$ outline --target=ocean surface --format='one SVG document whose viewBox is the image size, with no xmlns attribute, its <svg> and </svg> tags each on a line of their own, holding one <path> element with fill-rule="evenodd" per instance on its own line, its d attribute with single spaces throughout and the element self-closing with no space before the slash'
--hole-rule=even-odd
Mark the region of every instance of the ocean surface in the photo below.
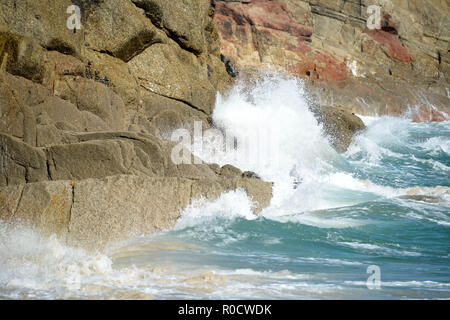
<svg viewBox="0 0 450 320">
<path fill-rule="evenodd" d="M 309 109 L 308 96 L 298 80 L 269 76 L 253 85 L 238 84 L 228 97 L 218 97 L 213 117 L 215 123 L 236 141 L 231 149 L 212 148 L 221 141 L 205 141 L 203 150 L 194 152 L 205 160 L 225 164 L 230 163 L 244 170 L 254 171 L 263 179 L 275 182 L 271 205 L 256 216 L 252 213 L 252 203 L 243 190 L 228 192 L 215 202 L 196 201 L 182 212 L 182 216 L 173 230 L 135 238 L 95 254 L 64 246 L 55 236 L 44 238 L 32 230 L 0 224 L 0 299 L 377 299 L 450 299 L 450 122 L 430 123 L 414 123 L 406 118 L 378 117 L 362 117 L 368 129 L 355 137 L 346 154 L 336 154 Z"/>
</svg>

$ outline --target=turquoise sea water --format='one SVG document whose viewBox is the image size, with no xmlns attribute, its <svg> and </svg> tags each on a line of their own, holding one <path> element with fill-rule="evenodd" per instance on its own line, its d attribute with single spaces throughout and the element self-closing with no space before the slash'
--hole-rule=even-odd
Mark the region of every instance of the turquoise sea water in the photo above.
<svg viewBox="0 0 450 320">
<path fill-rule="evenodd" d="M 133 239 L 95 255 L 62 246 L 55 237 L 43 239 L 29 230 L 9 229 L 0 223 L 0 298 L 73 298 L 240 299 L 450 299 L 450 122 L 432 123 L 414 123 L 407 119 L 384 117 L 363 117 L 368 129 L 354 138 L 347 152 L 341 156 L 334 152 L 308 109 L 304 95 L 295 81 L 278 80 L 262 84 L 244 95 L 240 89 L 226 99 L 218 100 L 213 120 L 240 140 L 259 124 L 276 131 L 280 142 L 277 158 L 268 156 L 261 163 L 254 163 L 245 158 L 231 157 L 229 152 L 209 159 L 222 164 L 231 163 L 245 170 L 253 170 L 266 180 L 274 181 L 274 198 L 270 206 L 256 216 L 251 212 L 251 202 L 243 190 L 228 192 L 215 202 L 198 201 L 186 208 L 174 229 Z M 278 118 L 278 113 L 291 116 Z"/>
<path fill-rule="evenodd" d="M 400 299 L 405 298 L 450 298 L 450 211 L 449 207 L 450 137 L 450 123 L 415 124 L 407 120 L 381 118 L 370 125 L 368 130 L 343 158 L 353 176 L 376 183 L 383 192 L 370 192 L 327 187 L 332 197 L 339 193 L 338 201 L 358 201 L 356 204 L 303 212 L 299 206 L 299 212 L 273 218 L 261 217 L 251 220 L 232 213 L 233 207 L 220 212 L 220 207 L 202 207 L 213 212 L 203 218 L 203 222 L 189 223 L 177 230 L 153 236 L 142 241 L 176 241 L 193 247 L 189 249 L 163 251 L 145 250 L 145 244 L 135 256 L 115 260 L 119 264 L 123 261 L 144 265 L 150 261 L 163 261 L 168 265 L 184 265 L 185 270 L 204 270 L 204 286 L 215 288 L 208 281 L 224 282 L 224 286 L 207 293 L 190 293 L 188 289 L 165 293 L 161 297 L 191 298 L 283 298 L 287 299 L 312 298 Z M 380 289 L 367 286 L 367 280 L 372 273 L 367 273 L 367 268 L 372 265 L 380 267 Z M 395 194 L 406 187 L 413 195 L 429 195 L 426 201 L 403 199 Z M 365 143 L 377 148 L 376 155 L 363 147 Z M 380 127 L 391 132 L 383 136 L 379 134 Z M 212 275 L 207 270 L 215 270 Z"/>
</svg>

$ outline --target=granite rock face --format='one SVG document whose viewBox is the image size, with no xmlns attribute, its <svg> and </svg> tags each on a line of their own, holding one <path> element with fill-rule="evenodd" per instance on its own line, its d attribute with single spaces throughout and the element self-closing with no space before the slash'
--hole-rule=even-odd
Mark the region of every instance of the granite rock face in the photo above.
<svg viewBox="0 0 450 320">
<path fill-rule="evenodd" d="M 184 208 L 194 199 L 215 200 L 224 192 L 241 188 L 253 199 L 255 214 L 270 204 L 272 193 L 272 184 L 253 177 L 246 176 L 238 169 L 231 174 L 228 170 L 216 172 L 213 165 L 173 164 L 166 150 L 171 150 L 172 143 L 157 139 L 153 136 L 126 132 L 100 132 L 85 134 L 67 133 L 70 143 L 45 147 L 32 147 L 16 138 L 0 133 L 0 218 L 7 221 L 19 221 L 27 225 L 37 227 L 45 234 L 55 233 L 74 247 L 79 245 L 91 250 L 102 249 L 126 238 L 163 230 L 173 226 Z"/>
<path fill-rule="evenodd" d="M 25 225 L 38 227 L 44 235 L 56 234 L 69 245 L 80 246 L 89 250 L 101 250 L 118 242 L 141 235 L 159 231 L 173 227 L 181 212 L 195 197 L 214 201 L 221 193 L 238 188 L 245 188 L 257 199 L 267 199 L 271 193 L 271 185 L 259 180 L 237 178 L 233 181 L 227 180 L 212 181 L 207 179 L 193 180 L 180 177 L 151 177 L 143 175 L 116 175 L 98 179 L 44 181 L 0 188 L 0 219 L 7 221 L 18 221 Z M 262 202 L 256 209 L 269 205 L 267 202 Z"/>
<path fill-rule="evenodd" d="M 143 116 L 149 120 L 169 104 L 181 119 L 190 119 L 193 113 L 206 124 L 213 107 L 217 90 L 225 90 L 229 81 L 225 66 L 220 59 L 219 40 L 216 25 L 213 20 L 214 10 L 209 0 L 191 0 L 186 3 L 179 1 L 132 1 L 126 0 L 96 1 L 54 0 L 39 4 L 35 1 L 21 0 L 5 0 L 0 5 L 0 62 L 1 70 L 25 78 L 50 90 L 51 94 L 73 103 L 82 111 L 87 111 L 100 117 L 114 130 L 132 125 L 145 129 L 140 120 Z M 72 5 L 78 5 L 81 9 L 81 29 L 68 30 L 67 21 L 71 16 L 67 9 Z M 113 114 L 106 115 L 104 108 L 113 109 Z M 155 95 L 168 99 L 156 99 Z"/>
<path fill-rule="evenodd" d="M 307 82 L 307 89 L 318 97 L 316 103 L 327 106 L 336 105 L 345 106 L 349 111 L 367 115 L 379 115 L 410 116 L 416 121 L 441 121 L 450 118 L 450 100 L 448 91 L 450 78 L 450 55 L 449 51 L 450 31 L 450 7 L 446 1 L 422 0 L 403 1 L 399 0 L 386 1 L 308 0 L 215 0 L 216 10 L 215 19 L 218 25 L 223 55 L 238 72 L 250 74 L 256 70 L 270 67 L 304 78 Z M 380 9 L 380 28 L 372 30 L 366 25 L 371 13 L 367 10 L 370 5 L 377 5 Z"/>
<path fill-rule="evenodd" d="M 183 208 L 195 199 L 215 200 L 224 192 L 241 188 L 253 199 L 255 214 L 268 206 L 272 196 L 272 184 L 243 174 L 239 169 L 216 171 L 214 165 L 173 164 L 170 158 L 170 150 L 174 143 L 162 140 L 147 134 L 115 131 L 86 133 L 65 132 L 66 144 L 57 144 L 46 147 L 32 147 L 16 138 L 0 132 L 0 218 L 7 221 L 17 221 L 39 228 L 45 234 L 55 233 L 72 245 L 79 245 L 92 250 L 101 249 L 132 236 L 136 236 L 173 227 Z"/>
<path fill-rule="evenodd" d="M 45 234 L 54 233 L 71 245 L 100 249 L 130 237 L 153 232 L 172 227 L 183 209 L 194 199 L 214 200 L 224 192 L 241 188 L 254 200 L 256 214 L 270 204 L 272 184 L 242 174 L 239 170 L 233 175 L 224 175 L 211 164 L 174 164 L 171 159 L 171 151 L 175 143 L 164 139 L 171 131 L 181 128 L 191 129 L 195 120 L 208 129 L 217 91 L 224 90 L 230 83 L 225 64 L 221 61 L 217 28 L 213 20 L 214 9 L 209 0 L 170 1 L 112 0 L 54 0 L 42 2 L 23 0 L 7 0 L 0 3 L 0 218 L 7 221 L 18 221 L 37 228 Z M 68 9 L 73 5 L 80 7 L 81 29 L 68 29 L 67 20 L 75 12 Z"/>
</svg>

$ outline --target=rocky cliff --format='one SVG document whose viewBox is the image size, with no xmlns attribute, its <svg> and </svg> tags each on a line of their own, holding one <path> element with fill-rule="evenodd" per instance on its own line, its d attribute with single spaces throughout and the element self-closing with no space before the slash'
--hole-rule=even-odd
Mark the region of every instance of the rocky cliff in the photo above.
<svg viewBox="0 0 450 320">
<path fill-rule="evenodd" d="M 70 244 L 99 249 L 129 237 L 173 227 L 183 208 L 196 198 L 214 199 L 227 190 L 243 188 L 254 201 L 256 213 L 269 204 L 273 185 L 229 166 L 220 167 L 212 164 L 174 164 L 170 157 L 174 143 L 164 139 L 172 130 L 180 128 L 192 129 L 194 121 L 201 121 L 204 128 L 208 128 L 216 94 L 228 85 L 229 77 L 220 56 L 217 28 L 213 20 L 214 10 L 209 0 L 168 1 L 164 0 L 55 0 L 45 1 L 23 0 L 3 0 L 0 4 L 0 217 L 6 221 L 19 221 L 39 228 L 43 233 L 55 233 Z M 67 23 L 79 18 L 80 25 Z M 72 4 L 80 8 L 80 15 L 73 9 Z"/>
<path fill-rule="evenodd" d="M 450 52 L 449 48 L 450 34 L 450 4 L 445 0 L 236 0 L 215 0 L 216 11 L 215 20 L 219 27 L 222 53 L 230 74 L 235 75 L 240 71 L 249 74 L 258 69 L 272 67 L 303 78 L 307 86 L 318 104 L 344 107 L 348 110 L 366 115 L 384 114 L 408 116 L 417 121 L 441 121 L 449 118 L 450 108 Z M 380 7 L 380 28 L 371 29 L 366 24 L 372 12 L 367 10 L 371 4 Z"/>
</svg>

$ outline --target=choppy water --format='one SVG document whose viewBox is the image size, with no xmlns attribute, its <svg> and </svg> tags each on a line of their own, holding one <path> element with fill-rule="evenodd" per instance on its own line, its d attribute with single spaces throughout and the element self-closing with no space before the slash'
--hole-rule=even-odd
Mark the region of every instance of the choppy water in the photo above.
<svg viewBox="0 0 450 320">
<path fill-rule="evenodd" d="M 383 117 L 379 118 L 363 117 L 369 128 L 354 139 L 347 153 L 340 155 L 334 152 L 308 108 L 302 89 L 296 81 L 270 77 L 250 90 L 238 86 L 229 97 L 218 99 L 213 119 L 218 125 L 242 142 L 254 132 L 267 132 L 276 137 L 276 155 L 273 148 L 257 160 L 244 156 L 247 146 L 241 143 L 236 150 L 214 155 L 198 154 L 204 158 L 222 164 L 231 163 L 245 170 L 255 171 L 263 178 L 274 182 L 274 198 L 270 206 L 257 217 L 252 214 L 251 202 L 242 190 L 229 192 L 213 203 L 197 201 L 185 209 L 174 230 L 133 239 L 95 255 L 61 245 L 55 237 L 42 238 L 32 231 L 0 224 L 0 298 L 24 298 L 143 299 L 147 298 L 254 299 L 298 299 L 302 298 L 355 299 L 450 298 L 450 122 L 432 123 L 414 123 L 406 119 Z M 369 265 L 379 269 L 380 288 L 367 283 Z"/>
</svg>

